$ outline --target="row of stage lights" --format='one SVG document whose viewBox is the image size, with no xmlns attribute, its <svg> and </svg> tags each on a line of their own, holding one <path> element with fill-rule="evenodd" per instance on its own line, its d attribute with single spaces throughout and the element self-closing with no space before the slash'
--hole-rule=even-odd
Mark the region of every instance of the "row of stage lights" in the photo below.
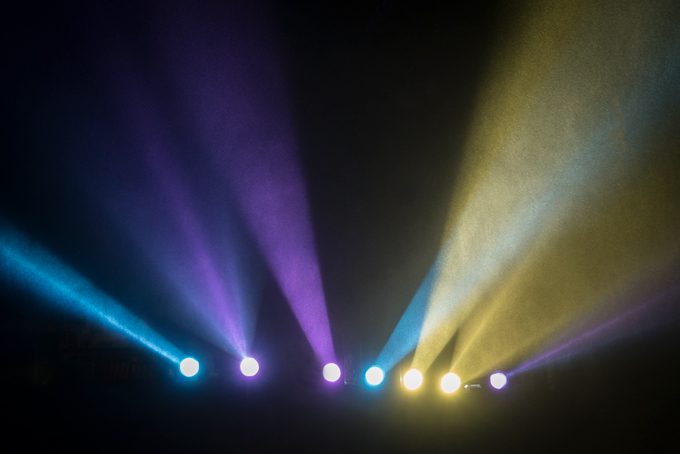
<svg viewBox="0 0 680 454">
<path fill-rule="evenodd" d="M 418 389 L 422 386 L 424 379 L 422 372 L 417 369 L 413 368 L 405 373 L 402 378 L 402 383 L 405 388 L 410 391 L 414 391 Z M 451 394 L 457 391 L 461 387 L 462 382 L 459 376 L 453 372 L 448 372 L 440 378 L 440 387 L 443 392 L 447 394 Z M 385 379 L 385 372 L 379 366 L 372 366 L 365 372 L 364 379 L 369 386 L 376 387 L 382 384 Z M 180 362 L 180 371 L 184 376 L 189 378 L 197 375 L 200 368 L 199 362 L 195 359 L 191 357 L 187 357 Z M 259 363 L 255 358 L 249 357 L 244 357 L 240 364 L 240 370 L 243 375 L 247 377 L 252 377 L 258 374 L 259 368 Z M 334 383 L 340 379 L 342 374 L 339 366 L 334 363 L 327 363 L 322 370 L 323 377 L 327 382 Z M 498 391 L 507 385 L 508 380 L 507 376 L 502 372 L 495 372 L 489 376 L 489 385 Z"/>
</svg>

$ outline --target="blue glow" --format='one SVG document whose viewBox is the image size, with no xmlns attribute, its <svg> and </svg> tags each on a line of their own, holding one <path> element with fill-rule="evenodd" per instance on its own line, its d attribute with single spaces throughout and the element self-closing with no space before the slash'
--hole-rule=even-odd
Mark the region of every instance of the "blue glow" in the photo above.
<svg viewBox="0 0 680 454">
<path fill-rule="evenodd" d="M 85 316 L 128 337 L 175 363 L 179 363 L 184 356 L 177 348 L 137 317 L 128 311 L 116 301 L 99 290 L 83 277 L 53 256 L 25 239 L 20 235 L 3 227 L 0 231 L 0 268 L 10 281 L 27 289 L 41 297 L 57 304 L 63 308 Z"/>
<path fill-rule="evenodd" d="M 325 380 L 331 383 L 337 382 L 341 377 L 341 370 L 337 364 L 333 363 L 328 363 L 323 367 L 322 374 Z"/>
<path fill-rule="evenodd" d="M 189 378 L 193 377 L 198 374 L 200 368 L 200 364 L 196 359 L 191 357 L 187 357 L 182 360 L 179 365 L 180 371 L 185 377 Z"/>
<path fill-rule="evenodd" d="M 366 371 L 365 375 L 365 379 L 368 385 L 373 386 L 378 386 L 384 381 L 385 375 L 384 370 L 377 366 L 372 366 Z"/>
<path fill-rule="evenodd" d="M 376 363 L 382 370 L 387 371 L 391 370 L 401 359 L 413 350 L 418 342 L 433 285 L 439 273 L 439 262 L 436 262 L 429 271 L 391 335 L 378 357 Z"/>
</svg>

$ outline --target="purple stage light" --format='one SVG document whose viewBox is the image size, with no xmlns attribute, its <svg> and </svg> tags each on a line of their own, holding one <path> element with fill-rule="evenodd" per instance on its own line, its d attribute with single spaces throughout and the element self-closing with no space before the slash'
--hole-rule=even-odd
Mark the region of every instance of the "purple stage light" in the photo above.
<svg viewBox="0 0 680 454">
<path fill-rule="evenodd" d="M 341 377 L 341 369 L 337 364 L 333 363 L 327 363 L 323 368 L 323 376 L 326 381 L 333 383 L 337 382 Z"/>
<path fill-rule="evenodd" d="M 240 363 L 240 370 L 243 375 L 247 377 L 252 377 L 256 375 L 259 371 L 260 367 L 258 361 L 251 357 L 244 357 Z"/>
<path fill-rule="evenodd" d="M 497 390 L 501 390 L 506 386 L 508 381 L 507 377 L 504 373 L 500 372 L 496 372 L 491 374 L 489 378 L 489 382 L 492 387 Z"/>
</svg>

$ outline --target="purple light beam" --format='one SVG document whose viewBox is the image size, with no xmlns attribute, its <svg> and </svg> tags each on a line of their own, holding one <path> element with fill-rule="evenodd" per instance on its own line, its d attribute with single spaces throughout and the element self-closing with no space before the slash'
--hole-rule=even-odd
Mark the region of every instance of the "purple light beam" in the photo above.
<svg viewBox="0 0 680 454">
<path fill-rule="evenodd" d="M 526 372 L 536 368 L 544 364 L 555 361 L 571 354 L 577 350 L 587 345 L 592 345 L 592 342 L 599 340 L 607 334 L 624 326 L 663 301 L 680 293 L 680 285 L 655 295 L 646 301 L 637 305 L 606 321 L 569 339 L 553 348 L 538 355 L 521 364 L 507 375 L 512 376 Z"/>
<path fill-rule="evenodd" d="M 180 15 L 160 29 L 159 45 L 165 50 L 169 68 L 173 68 L 179 90 L 193 115 L 192 121 L 205 149 L 224 172 L 240 210 L 296 318 L 318 359 L 323 364 L 336 361 L 304 181 L 297 159 L 297 150 L 280 63 L 275 48 L 276 39 L 265 19 L 256 12 L 231 11 L 227 20 L 233 27 L 187 25 L 189 18 Z"/>
<path fill-rule="evenodd" d="M 199 221 L 199 217 L 193 209 L 189 192 L 169 154 L 171 147 L 158 121 L 154 121 L 158 116 L 147 87 L 141 87 L 127 74 L 118 73 L 116 83 L 119 99 L 125 100 L 122 108 L 135 133 L 134 138 L 144 151 L 143 157 L 150 170 L 155 182 L 159 185 L 173 219 L 188 248 L 191 276 L 201 284 L 199 293 L 184 291 L 186 298 L 188 293 L 193 293 L 188 299 L 202 314 L 203 320 L 215 326 L 226 341 L 221 347 L 229 348 L 235 354 L 242 357 L 246 356 L 248 349 L 246 337 L 243 329 L 245 308 L 239 298 L 242 292 L 239 286 L 236 260 L 228 260 L 219 267 L 208 245 L 207 236 Z M 175 270 L 173 277 L 177 277 L 179 271 Z"/>
</svg>

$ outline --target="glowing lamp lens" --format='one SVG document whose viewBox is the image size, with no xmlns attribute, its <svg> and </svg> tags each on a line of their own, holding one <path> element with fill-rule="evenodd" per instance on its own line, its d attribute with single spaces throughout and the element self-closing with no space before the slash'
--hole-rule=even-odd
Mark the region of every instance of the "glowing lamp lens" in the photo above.
<svg viewBox="0 0 680 454">
<path fill-rule="evenodd" d="M 179 368 L 181 373 L 186 377 L 192 377 L 196 375 L 199 371 L 200 367 L 199 362 L 195 359 L 191 357 L 188 357 L 183 359 L 180 363 Z"/>
<path fill-rule="evenodd" d="M 407 390 L 416 390 L 422 385 L 423 381 L 423 375 L 419 370 L 415 369 L 411 369 L 407 371 L 403 377 L 403 383 Z"/>
<path fill-rule="evenodd" d="M 376 366 L 372 366 L 366 371 L 365 375 L 365 379 L 368 384 L 372 386 L 378 386 L 383 382 L 384 378 L 384 371 L 380 367 Z"/>
<path fill-rule="evenodd" d="M 461 380 L 459 376 L 453 372 L 449 372 L 442 377 L 440 384 L 441 389 L 444 393 L 449 394 L 453 393 L 459 389 L 461 385 Z"/>
<path fill-rule="evenodd" d="M 325 380 L 332 383 L 336 382 L 340 379 L 341 375 L 341 371 L 338 365 L 334 363 L 327 363 L 323 368 L 323 376 Z"/>
<path fill-rule="evenodd" d="M 243 375 L 247 377 L 251 377 L 256 375 L 259 370 L 259 364 L 256 359 L 250 357 L 246 357 L 241 361 L 240 366 L 240 370 Z"/>
</svg>

